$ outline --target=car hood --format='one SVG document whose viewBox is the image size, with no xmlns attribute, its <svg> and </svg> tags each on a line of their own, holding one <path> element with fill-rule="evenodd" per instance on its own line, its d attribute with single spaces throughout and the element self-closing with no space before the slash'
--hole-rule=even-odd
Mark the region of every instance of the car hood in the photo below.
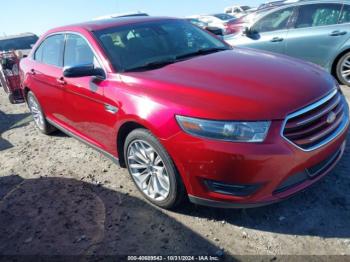
<svg viewBox="0 0 350 262">
<path fill-rule="evenodd" d="M 253 120 L 263 120 L 284 119 L 286 115 L 320 99 L 335 88 L 335 81 L 329 74 L 317 66 L 284 56 L 243 48 L 234 48 L 234 50 L 224 51 L 191 59 L 166 66 L 160 69 L 141 72 L 126 73 L 120 76 L 122 81 L 129 85 L 131 89 L 137 89 L 137 93 L 147 97 L 161 104 L 170 105 L 176 114 L 190 115 L 203 118 Z"/>
</svg>

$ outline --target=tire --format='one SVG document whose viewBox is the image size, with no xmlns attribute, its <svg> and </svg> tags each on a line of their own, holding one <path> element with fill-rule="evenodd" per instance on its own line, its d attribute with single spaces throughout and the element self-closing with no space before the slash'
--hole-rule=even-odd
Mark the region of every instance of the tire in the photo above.
<svg viewBox="0 0 350 262">
<path fill-rule="evenodd" d="M 339 60 L 336 67 L 336 76 L 339 82 L 344 85 L 350 86 L 350 52 L 349 52 L 345 54 L 339 59 Z M 348 75 L 344 75 L 344 71 L 348 71 L 349 69 Z"/>
<path fill-rule="evenodd" d="M 30 91 L 27 95 L 27 103 L 32 115 L 36 126 L 39 130 L 41 132 L 44 134 L 48 135 L 57 130 L 56 129 L 56 128 L 49 123 L 47 121 L 38 100 L 34 94 L 34 93 Z"/>
<path fill-rule="evenodd" d="M 9 94 L 8 97 L 9 100 L 11 104 L 16 104 L 16 102 L 14 98 L 14 95 L 13 94 Z"/>
<path fill-rule="evenodd" d="M 179 205 L 184 199 L 186 195 L 186 191 L 181 178 L 172 160 L 164 148 L 156 138 L 146 129 L 135 129 L 126 138 L 124 146 L 124 152 L 125 160 L 129 173 L 138 189 L 147 200 L 157 206 L 166 209 L 173 209 Z M 136 175 L 140 173 L 144 175 Z M 148 164 L 145 164 L 147 159 Z"/>
</svg>

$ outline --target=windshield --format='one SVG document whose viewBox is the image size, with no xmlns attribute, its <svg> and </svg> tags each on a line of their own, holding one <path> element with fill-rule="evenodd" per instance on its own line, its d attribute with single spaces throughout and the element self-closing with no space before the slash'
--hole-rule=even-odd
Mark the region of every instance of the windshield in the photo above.
<svg viewBox="0 0 350 262">
<path fill-rule="evenodd" d="M 38 37 L 33 35 L 33 36 L 22 37 L 10 39 L 0 40 L 0 50 L 3 51 L 18 50 L 22 50 L 31 49 L 38 39 Z"/>
<path fill-rule="evenodd" d="M 248 10 L 252 8 L 248 6 L 241 6 L 241 7 L 243 11 L 247 11 Z"/>
<path fill-rule="evenodd" d="M 213 15 L 217 18 L 219 18 L 221 20 L 225 21 L 230 20 L 234 20 L 235 18 L 234 16 L 227 14 L 217 14 Z"/>
<path fill-rule="evenodd" d="M 164 61 L 170 61 L 175 62 L 179 57 L 188 59 L 194 56 L 204 54 L 203 49 L 209 54 L 208 50 L 230 49 L 227 45 L 208 33 L 191 24 L 190 22 L 183 20 L 163 20 L 159 22 L 142 23 L 116 27 L 94 32 L 95 35 L 99 40 L 106 52 L 112 64 L 118 72 L 129 71 L 138 67 L 144 67 L 149 64 L 159 64 Z"/>
</svg>

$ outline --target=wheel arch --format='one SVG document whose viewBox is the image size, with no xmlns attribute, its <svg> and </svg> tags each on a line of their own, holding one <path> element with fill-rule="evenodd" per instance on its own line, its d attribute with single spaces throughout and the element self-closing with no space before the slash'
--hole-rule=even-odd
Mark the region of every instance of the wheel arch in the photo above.
<svg viewBox="0 0 350 262">
<path fill-rule="evenodd" d="M 344 55 L 345 54 L 350 52 L 350 47 L 348 47 L 345 49 L 337 55 L 333 61 L 331 69 L 331 74 L 338 80 L 339 80 L 337 74 L 336 69 L 337 71 L 337 65 L 339 61 Z"/>
<path fill-rule="evenodd" d="M 124 146 L 126 138 L 132 131 L 139 128 L 143 128 L 149 130 L 148 128 L 141 124 L 135 121 L 128 121 L 124 123 L 123 123 L 120 127 L 117 134 L 117 150 L 119 161 L 120 166 L 125 168 L 126 167 L 126 163 L 124 153 Z"/>
<path fill-rule="evenodd" d="M 26 85 L 23 89 L 23 95 L 25 100 L 27 100 L 27 97 L 28 93 L 32 90 L 27 86 Z"/>
</svg>

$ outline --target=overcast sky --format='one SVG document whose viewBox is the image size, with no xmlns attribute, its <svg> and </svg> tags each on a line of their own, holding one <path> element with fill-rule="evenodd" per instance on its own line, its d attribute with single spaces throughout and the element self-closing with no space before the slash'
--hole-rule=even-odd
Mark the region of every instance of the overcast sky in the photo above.
<svg viewBox="0 0 350 262">
<path fill-rule="evenodd" d="M 58 26 L 90 20 L 95 17 L 116 13 L 120 13 L 134 11 L 141 11 L 146 12 L 152 15 L 160 15 L 181 17 L 190 15 L 199 14 L 223 12 L 225 7 L 236 4 L 241 4 L 255 6 L 267 0 L 240 0 L 236 1 L 226 0 L 152 0 L 3 0 L 1 4 L 0 27 L 0 35 L 7 35 L 16 34 L 24 32 L 32 32 L 37 34 L 41 34 L 49 29 Z"/>
</svg>

